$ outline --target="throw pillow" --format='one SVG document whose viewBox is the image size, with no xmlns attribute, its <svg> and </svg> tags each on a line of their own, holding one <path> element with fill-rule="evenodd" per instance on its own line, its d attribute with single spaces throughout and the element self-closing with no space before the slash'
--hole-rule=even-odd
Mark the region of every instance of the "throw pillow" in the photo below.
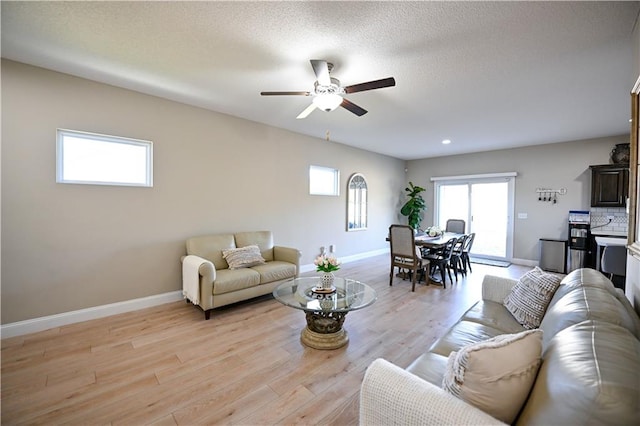
<svg viewBox="0 0 640 426">
<path fill-rule="evenodd" d="M 222 250 L 223 257 L 227 262 L 230 269 L 234 269 L 245 268 L 265 263 L 265 259 L 263 258 L 257 245 L 244 246 L 246 247 Z"/>
<path fill-rule="evenodd" d="M 506 308 L 522 326 L 528 329 L 538 328 L 549 304 L 555 292 L 558 288 L 561 280 L 558 276 L 547 273 L 538 267 L 524 274 L 504 300 L 503 304 Z"/>
<path fill-rule="evenodd" d="M 513 423 L 525 402 L 534 383 L 541 363 L 542 343 L 542 330 L 529 330 L 515 334 L 501 335 L 485 341 L 471 344 L 450 354 L 442 384 L 444 390 L 500 420 L 508 424 Z"/>
</svg>

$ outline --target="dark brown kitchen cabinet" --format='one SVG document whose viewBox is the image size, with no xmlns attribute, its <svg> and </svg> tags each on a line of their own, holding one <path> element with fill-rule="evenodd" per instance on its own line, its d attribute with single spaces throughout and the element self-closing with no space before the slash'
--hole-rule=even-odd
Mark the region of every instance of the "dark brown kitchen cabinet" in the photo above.
<svg viewBox="0 0 640 426">
<path fill-rule="evenodd" d="M 590 166 L 592 173 L 591 202 L 591 207 L 625 207 L 628 195 L 629 179 L 629 168 L 628 164 L 611 164 L 609 165 L 598 165 Z"/>
</svg>

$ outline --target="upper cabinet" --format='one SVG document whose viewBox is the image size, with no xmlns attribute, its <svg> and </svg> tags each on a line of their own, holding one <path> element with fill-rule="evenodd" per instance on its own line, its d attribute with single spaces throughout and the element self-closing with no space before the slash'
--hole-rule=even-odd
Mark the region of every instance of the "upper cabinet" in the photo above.
<svg viewBox="0 0 640 426">
<path fill-rule="evenodd" d="M 625 207 L 629 191 L 629 164 L 610 164 L 608 165 L 598 165 L 590 166 L 592 173 L 591 202 L 591 207 Z"/>
</svg>

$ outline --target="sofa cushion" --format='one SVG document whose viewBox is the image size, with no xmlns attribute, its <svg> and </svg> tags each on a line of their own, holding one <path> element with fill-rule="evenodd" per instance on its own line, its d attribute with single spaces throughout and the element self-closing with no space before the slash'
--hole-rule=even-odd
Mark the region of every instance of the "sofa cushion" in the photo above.
<svg viewBox="0 0 640 426">
<path fill-rule="evenodd" d="M 443 356 L 448 357 L 450 353 L 470 344 L 486 340 L 506 333 L 502 330 L 475 322 L 469 321 L 460 321 L 450 328 L 444 336 L 436 341 L 431 347 L 429 351 Z"/>
<path fill-rule="evenodd" d="M 237 248 L 222 250 L 223 257 L 228 264 L 230 269 L 236 269 L 250 267 L 265 263 L 265 259 L 261 256 L 260 251 L 257 245 L 251 245 Z"/>
<path fill-rule="evenodd" d="M 530 395 L 516 423 L 520 425 L 538 424 L 543 425 L 594 425 L 598 424 L 623 425 L 637 425 L 640 421 L 640 343 L 626 328 L 600 321 L 585 321 L 562 330 L 553 338 L 543 354 L 543 362 Z"/>
<path fill-rule="evenodd" d="M 273 253 L 274 242 L 273 241 L 273 235 L 271 231 L 254 231 L 250 232 L 240 232 L 235 234 L 235 242 L 237 247 L 242 247 L 250 245 L 257 245 L 260 249 L 261 255 L 266 261 L 270 261 L 274 260 Z"/>
<path fill-rule="evenodd" d="M 601 287 L 585 285 L 587 286 L 573 286 L 548 309 L 539 327 L 544 330 L 544 347 L 546 347 L 549 341 L 560 331 L 570 326 L 586 320 L 599 320 L 625 327 L 633 333 L 637 335 L 637 316 L 634 312 L 630 312 L 617 297 L 606 289 Z"/>
<path fill-rule="evenodd" d="M 295 277 L 296 271 L 296 265 L 287 262 L 279 261 L 273 261 L 250 268 L 260 274 L 260 284 L 263 284 Z"/>
<path fill-rule="evenodd" d="M 523 326 L 518 322 L 502 303 L 485 300 L 481 300 L 475 304 L 463 315 L 461 319 L 467 321 L 476 322 L 502 331 L 505 333 L 517 333 L 525 330 Z"/>
<path fill-rule="evenodd" d="M 500 420 L 509 424 L 514 421 L 531 390 L 541 361 L 542 347 L 542 330 L 529 330 L 518 333 L 501 335 L 485 341 L 469 345 L 450 355 L 448 361 L 442 384 L 445 390 Z"/>
<path fill-rule="evenodd" d="M 444 375 L 447 365 L 448 357 L 430 352 L 428 352 L 421 355 L 408 366 L 406 370 L 439 387 L 441 387 Z"/>
<path fill-rule="evenodd" d="M 224 269 L 217 271 L 216 279 L 213 284 L 212 295 L 222 294 L 256 286 L 260 283 L 260 274 L 252 269 L 250 268 L 245 268 L 241 269 Z"/>
<path fill-rule="evenodd" d="M 612 293 L 615 291 L 615 288 L 610 280 L 604 275 L 594 269 L 588 268 L 583 268 L 572 271 L 562 279 L 561 284 L 570 287 L 578 287 L 587 286 L 598 287 L 606 289 Z"/>
<path fill-rule="evenodd" d="M 536 267 L 522 276 L 504 301 L 505 306 L 518 322 L 528 329 L 537 328 L 542 320 L 548 305 L 556 290 L 560 284 L 560 278 L 555 275 L 547 273 L 538 267 Z"/>
<path fill-rule="evenodd" d="M 217 270 L 225 269 L 229 266 L 222 256 L 222 250 L 236 247 L 235 240 L 233 234 L 221 234 L 219 235 L 213 235 L 194 237 L 187 240 L 186 244 L 187 254 L 199 256 L 212 262 Z"/>
</svg>

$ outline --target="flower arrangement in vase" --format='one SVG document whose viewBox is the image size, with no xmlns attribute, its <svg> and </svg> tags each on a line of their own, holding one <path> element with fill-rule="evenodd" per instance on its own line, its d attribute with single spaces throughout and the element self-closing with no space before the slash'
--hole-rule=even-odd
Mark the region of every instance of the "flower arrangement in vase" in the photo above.
<svg viewBox="0 0 640 426">
<path fill-rule="evenodd" d="M 431 237 L 441 236 L 443 234 L 443 230 L 440 227 L 436 226 L 431 226 L 425 230 L 425 233 Z"/>
<path fill-rule="evenodd" d="M 341 262 L 334 256 L 328 256 L 323 254 L 314 259 L 314 264 L 317 268 L 316 270 L 322 273 L 320 281 L 322 289 L 329 290 L 334 289 L 333 285 L 334 277 L 333 272 L 340 269 Z"/>
</svg>

